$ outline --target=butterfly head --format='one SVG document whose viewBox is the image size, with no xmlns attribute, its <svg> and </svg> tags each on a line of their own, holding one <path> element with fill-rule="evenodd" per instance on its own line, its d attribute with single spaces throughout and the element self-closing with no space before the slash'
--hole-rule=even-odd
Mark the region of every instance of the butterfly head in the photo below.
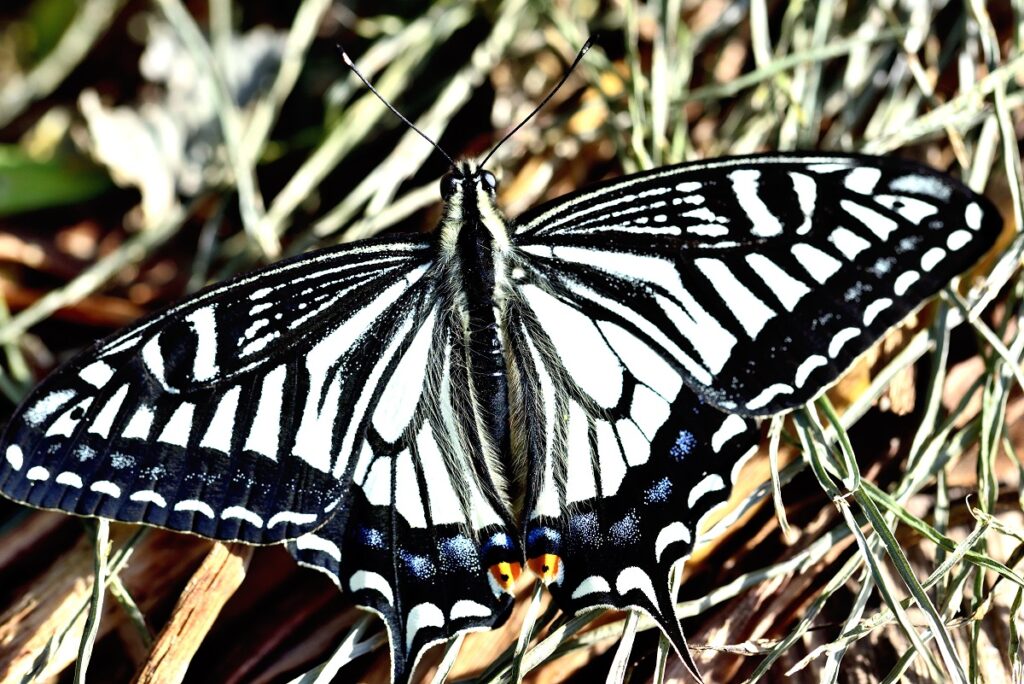
<svg viewBox="0 0 1024 684">
<path fill-rule="evenodd" d="M 496 196 L 497 180 L 493 173 L 478 167 L 467 161 L 462 161 L 453 166 L 450 171 L 441 177 L 440 188 L 442 199 L 446 202 L 458 201 L 458 199 L 481 193 L 492 199 Z"/>
<path fill-rule="evenodd" d="M 459 161 L 441 178 L 440 187 L 444 208 L 440 238 L 444 250 L 453 255 L 461 237 L 472 241 L 488 234 L 493 248 L 502 253 L 510 246 L 507 223 L 497 205 L 496 196 L 498 182 L 494 174 L 469 161 Z"/>
</svg>

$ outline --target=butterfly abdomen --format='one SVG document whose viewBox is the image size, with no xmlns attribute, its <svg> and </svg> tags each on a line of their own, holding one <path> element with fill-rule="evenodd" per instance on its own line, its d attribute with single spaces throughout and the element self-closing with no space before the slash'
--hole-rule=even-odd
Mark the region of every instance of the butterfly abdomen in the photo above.
<svg viewBox="0 0 1024 684">
<path fill-rule="evenodd" d="M 477 412 L 476 421 L 480 437 L 490 468 L 502 471 L 493 473 L 495 481 L 502 482 L 508 480 L 502 464 L 507 463 L 510 450 L 508 380 L 501 336 L 495 309 L 496 269 L 501 262 L 501 256 L 497 253 L 492 235 L 482 221 L 476 219 L 465 222 L 458 236 L 456 251 L 458 290 L 461 294 L 459 306 L 463 308 L 466 360 L 470 380 L 471 404 Z M 476 214 L 475 207 L 464 213 Z"/>
</svg>

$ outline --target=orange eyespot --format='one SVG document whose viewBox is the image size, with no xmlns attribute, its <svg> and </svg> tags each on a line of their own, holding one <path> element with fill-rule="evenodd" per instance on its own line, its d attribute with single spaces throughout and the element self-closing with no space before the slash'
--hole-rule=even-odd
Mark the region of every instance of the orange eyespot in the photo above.
<svg viewBox="0 0 1024 684">
<path fill-rule="evenodd" d="M 561 560 L 559 556 L 552 554 L 545 554 L 528 560 L 527 564 L 531 571 L 535 574 L 547 585 L 558 578 Z"/>
<path fill-rule="evenodd" d="M 514 562 L 501 562 L 490 567 L 489 571 L 496 582 L 502 590 L 509 592 L 521 574 L 522 570 L 520 563 Z"/>
</svg>

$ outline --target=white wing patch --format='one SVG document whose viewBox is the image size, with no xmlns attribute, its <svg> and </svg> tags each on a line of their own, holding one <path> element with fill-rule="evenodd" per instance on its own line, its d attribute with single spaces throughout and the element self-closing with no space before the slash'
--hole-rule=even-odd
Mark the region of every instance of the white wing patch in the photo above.
<svg viewBox="0 0 1024 684">
<path fill-rule="evenodd" d="M 576 384 L 600 405 L 607 408 L 613 407 L 618 403 L 622 390 L 622 368 L 597 327 L 591 319 L 576 309 L 563 303 L 540 288 L 532 285 L 523 286 L 523 293 L 544 329 L 557 349 L 574 350 L 560 360 Z"/>
<path fill-rule="evenodd" d="M 199 447 L 215 449 L 226 454 L 230 452 L 241 388 L 235 387 L 224 394 L 218 403 L 211 421 L 200 443 Z"/>
<path fill-rule="evenodd" d="M 667 401 L 674 401 L 683 383 L 679 375 L 662 357 L 632 334 L 617 325 L 601 320 L 597 325 L 613 349 L 629 370 L 638 380 L 652 389 Z"/>
<path fill-rule="evenodd" d="M 217 332 L 216 319 L 213 306 L 207 306 L 194 311 L 185 318 L 191 325 L 196 337 L 196 353 L 193 363 L 193 377 L 196 381 L 203 382 L 215 379 L 220 372 L 216 363 L 217 341 Z"/>
<path fill-rule="evenodd" d="M 406 448 L 396 457 L 395 466 L 395 472 L 394 505 L 399 514 L 406 520 L 410 527 L 423 529 L 427 528 L 426 514 L 418 480 L 410 451 Z M 435 474 L 434 477 L 438 477 L 442 474 Z"/>
<path fill-rule="evenodd" d="M 367 305 L 329 333 L 306 354 L 306 366 L 309 382 L 305 406 L 292 450 L 294 455 L 300 458 L 313 467 L 325 473 L 331 471 L 333 453 L 323 445 L 333 443 L 340 390 L 341 377 L 339 369 L 333 367 L 343 355 L 351 349 L 385 310 L 391 307 L 408 288 L 421 278 L 427 267 L 424 265 L 411 272 L 406 278 L 387 287 Z M 323 392 L 326 381 L 330 381 L 327 392 Z"/>
<path fill-rule="evenodd" d="M 758 237 L 771 237 L 782 234 L 783 226 L 763 201 L 758 189 L 761 172 L 753 169 L 743 169 L 730 172 L 728 176 L 732 183 L 734 194 L 740 206 L 745 212 L 752 225 L 751 233 Z"/>
<path fill-rule="evenodd" d="M 630 414 L 636 424 L 648 439 L 652 440 L 656 432 L 668 419 L 670 412 L 670 405 L 659 395 L 645 386 L 639 386 L 634 391 Z"/>
<path fill-rule="evenodd" d="M 152 503 L 162 508 L 167 508 L 167 503 L 164 497 L 155 491 L 149 490 L 140 490 L 132 493 L 129 497 L 131 501 L 148 503 Z"/>
<path fill-rule="evenodd" d="M 423 390 L 428 356 L 434 328 L 435 312 L 432 310 L 428 318 L 420 327 L 388 382 L 373 414 L 372 419 L 374 429 L 387 441 L 395 443 L 409 426 Z"/>
<path fill-rule="evenodd" d="M 392 502 L 392 480 L 391 459 L 386 457 L 377 457 L 370 469 L 365 480 L 361 485 L 369 503 L 379 506 L 390 506 Z"/>
<path fill-rule="evenodd" d="M 626 419 L 621 419 L 615 425 L 621 440 L 626 460 L 630 467 L 642 465 L 649 460 L 651 453 L 651 447 L 650 442 L 633 421 Z"/>
<path fill-rule="evenodd" d="M 284 511 L 273 514 L 267 522 L 267 528 L 272 528 L 278 525 L 283 524 L 306 525 L 314 522 L 318 519 L 315 514 L 290 511 Z"/>
<path fill-rule="evenodd" d="M 711 493 L 725 489 L 726 485 L 722 477 L 717 474 L 713 473 L 706 476 L 695 484 L 689 491 L 687 503 L 688 507 L 692 509 L 701 498 Z"/>
<path fill-rule="evenodd" d="M 63 412 L 49 427 L 44 436 L 58 436 L 71 437 L 81 420 L 85 412 L 92 403 L 92 397 L 82 400 Z"/>
<path fill-rule="evenodd" d="M 295 541 L 296 547 L 301 550 L 312 550 L 321 552 L 329 556 L 336 562 L 341 562 L 341 552 L 337 544 L 325 538 L 314 533 L 308 533 L 298 537 Z"/>
<path fill-rule="evenodd" d="M 181 447 L 187 446 L 193 423 L 195 405 L 188 402 L 182 402 L 176 409 L 156 440 Z"/>
<path fill-rule="evenodd" d="M 448 469 L 429 423 L 425 423 L 416 438 L 417 454 L 425 479 L 431 520 L 435 524 L 460 524 L 466 521 Z"/>
<path fill-rule="evenodd" d="M 810 288 L 778 266 L 770 259 L 762 254 L 752 253 L 745 257 L 746 261 L 788 312 L 792 312 L 802 299 L 810 292 Z"/>
<path fill-rule="evenodd" d="M 557 517 L 561 511 L 558 491 L 555 482 L 553 469 L 554 457 L 556 395 L 552 380 L 529 335 L 522 332 L 530 357 L 537 372 L 536 374 L 544 404 L 544 430 L 542 436 L 544 440 L 544 454 L 540 488 L 534 507 L 531 513 L 531 519 L 542 516 Z"/>
<path fill-rule="evenodd" d="M 82 478 L 78 474 L 68 471 L 64 471 L 57 475 L 54 481 L 58 484 L 72 487 L 78 489 L 82 489 L 84 485 Z"/>
<path fill-rule="evenodd" d="M 657 597 L 650 576 L 638 566 L 633 566 L 625 568 L 621 571 L 616 579 L 616 590 L 620 595 L 624 595 L 630 591 L 637 590 L 641 591 L 653 605 L 658 605 Z"/>
<path fill-rule="evenodd" d="M 897 230 L 898 224 L 892 219 L 883 215 L 871 208 L 850 200 L 840 200 L 840 207 L 845 211 L 859 220 L 883 242 L 887 240 L 891 234 Z"/>
<path fill-rule="evenodd" d="M 803 267 L 814 280 L 820 284 L 824 284 L 842 268 L 841 262 L 817 248 L 807 243 L 797 243 L 792 246 L 791 251 Z"/>
<path fill-rule="evenodd" d="M 29 424 L 35 426 L 42 423 L 76 395 L 75 391 L 69 390 L 58 390 L 45 395 L 24 412 L 24 420 Z"/>
<path fill-rule="evenodd" d="M 252 511 L 240 506 L 229 506 L 222 511 L 221 518 L 226 520 L 231 519 L 238 519 L 246 522 L 258 528 L 262 528 L 264 524 L 262 517 Z"/>
<path fill-rule="evenodd" d="M 406 648 L 409 649 L 417 633 L 422 629 L 429 627 L 435 627 L 439 628 L 444 626 L 445 620 L 444 614 L 438 606 L 432 603 L 427 602 L 416 605 L 412 608 L 407 615 L 406 629 Z"/>
<path fill-rule="evenodd" d="M 89 427 L 88 432 L 96 434 L 104 438 L 108 437 L 114 421 L 127 395 L 130 386 L 126 384 L 121 386 L 107 402 L 106 402 Z"/>
<path fill-rule="evenodd" d="M 857 193 L 867 195 L 872 193 L 881 177 L 881 171 L 875 168 L 862 166 L 851 169 L 846 175 L 844 183 L 847 188 Z"/>
<path fill-rule="evenodd" d="M 394 596 L 391 586 L 383 576 L 374 572 L 361 570 L 356 572 L 350 577 L 349 584 L 349 591 L 356 592 L 365 589 L 369 589 L 375 591 L 383 596 L 389 604 L 394 604 Z"/>
<path fill-rule="evenodd" d="M 173 507 L 173 511 L 195 512 L 199 513 L 211 519 L 215 518 L 214 510 L 206 503 L 198 500 L 190 499 L 177 502 Z"/>
<path fill-rule="evenodd" d="M 114 369 L 103 361 L 95 361 L 84 368 L 78 373 L 81 379 L 97 388 L 102 388 L 113 377 Z"/>
<path fill-rule="evenodd" d="M 920 274 L 912 269 L 899 275 L 894 282 L 893 289 L 896 295 L 903 295 L 915 283 L 920 280 Z"/>
<path fill-rule="evenodd" d="M 128 439 L 132 438 L 144 440 L 148 439 L 154 418 L 153 410 L 149 406 L 141 405 L 135 412 L 122 433 L 122 437 Z"/>
<path fill-rule="evenodd" d="M 709 280 L 716 291 L 728 302 L 730 310 L 737 318 L 746 333 L 754 340 L 768 321 L 775 317 L 776 313 L 741 283 L 725 263 L 716 259 L 700 258 L 695 260 L 695 265 Z"/>
<path fill-rule="evenodd" d="M 280 428 L 284 406 L 284 387 L 287 375 L 287 368 L 282 365 L 270 371 L 264 378 L 255 417 L 246 439 L 243 449 L 253 451 L 276 461 L 280 438 Z M 323 445 L 325 452 L 330 443 Z"/>
<path fill-rule="evenodd" d="M 846 343 L 856 338 L 861 332 L 860 328 L 854 327 L 847 327 L 836 333 L 830 341 L 828 349 L 829 355 L 834 358 L 838 356 L 839 352 Z"/>
<path fill-rule="evenodd" d="M 588 421 L 583 409 L 575 402 L 570 402 L 569 410 L 568 438 L 566 448 L 567 468 L 566 498 L 569 503 L 588 500 L 597 496 L 597 491 L 588 433 Z"/>
<path fill-rule="evenodd" d="M 627 472 L 626 464 L 620 449 L 618 439 L 610 423 L 606 421 L 598 421 L 595 428 L 597 439 L 599 474 L 601 486 L 601 495 L 606 497 L 616 495 Z"/>
<path fill-rule="evenodd" d="M 21 447 L 15 444 L 11 444 L 6 450 L 5 455 L 7 461 L 15 471 L 20 471 L 24 463 L 24 455 Z"/>
<path fill-rule="evenodd" d="M 726 417 L 721 425 L 712 436 L 712 449 L 717 453 L 721 451 L 724 446 L 729 440 L 738 435 L 743 433 L 747 428 L 746 421 L 739 416 L 730 414 Z"/>
<path fill-rule="evenodd" d="M 661 562 L 661 557 L 668 546 L 679 541 L 688 544 L 692 542 L 692 534 L 690 529 L 681 521 L 676 521 L 667 525 L 659 531 L 655 543 L 655 554 L 658 561 Z"/>
<path fill-rule="evenodd" d="M 870 247 L 870 242 L 844 227 L 837 227 L 829 236 L 829 240 L 847 259 L 852 261 L 859 254 Z"/>
<path fill-rule="evenodd" d="M 815 368 L 827 366 L 828 360 L 823 356 L 815 354 L 805 359 L 798 367 L 795 374 L 795 383 L 796 387 L 802 387 L 811 373 Z"/>
</svg>

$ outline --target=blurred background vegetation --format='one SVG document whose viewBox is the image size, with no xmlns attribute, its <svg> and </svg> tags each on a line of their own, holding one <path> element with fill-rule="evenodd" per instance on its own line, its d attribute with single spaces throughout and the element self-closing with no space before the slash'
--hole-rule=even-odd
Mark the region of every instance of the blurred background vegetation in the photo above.
<svg viewBox="0 0 1024 684">
<path fill-rule="evenodd" d="M 510 215 L 601 178 L 678 161 L 768 150 L 842 150 L 913 157 L 958 176 L 996 202 L 1008 224 L 999 248 L 959 285 L 881 343 L 829 395 L 832 402 L 777 427 L 744 477 L 732 507 L 685 570 L 679 610 L 707 681 L 1024 681 L 1019 633 L 1024 545 L 1021 478 L 1023 337 L 1015 334 L 1022 300 L 1020 140 L 1024 129 L 1024 1 L 962 0 L 697 1 L 506 0 L 501 2 L 7 0 L 0 16 L 0 421 L 46 371 L 94 340 L 211 282 L 290 254 L 391 230 L 429 231 L 439 216 L 437 184 L 446 162 L 383 107 L 342 65 L 335 44 L 342 43 L 384 95 L 453 155 L 479 156 L 538 103 L 589 35 L 600 30 L 601 40 L 545 111 L 498 152 L 490 165 L 501 180 L 499 199 Z M 331 681 L 387 681 L 388 663 L 377 621 L 354 610 L 327 580 L 295 566 L 283 550 L 228 547 L 158 531 L 114 527 L 111 554 L 82 521 L 1 502 L 0 512 L 0 681 L 71 681 L 78 653 L 92 653 L 92 681 L 209 682 Z M 427 682 L 441 668 L 453 680 L 499 681 L 515 667 L 533 681 L 592 681 L 612 669 L 618 681 L 685 677 L 651 626 L 608 613 L 568 621 L 549 610 L 540 617 L 530 649 L 514 651 L 530 589 L 525 577 L 519 609 L 506 627 L 430 652 L 418 673 Z M 99 613 L 92 580 L 97 555 L 107 566 L 107 600 Z"/>
</svg>

